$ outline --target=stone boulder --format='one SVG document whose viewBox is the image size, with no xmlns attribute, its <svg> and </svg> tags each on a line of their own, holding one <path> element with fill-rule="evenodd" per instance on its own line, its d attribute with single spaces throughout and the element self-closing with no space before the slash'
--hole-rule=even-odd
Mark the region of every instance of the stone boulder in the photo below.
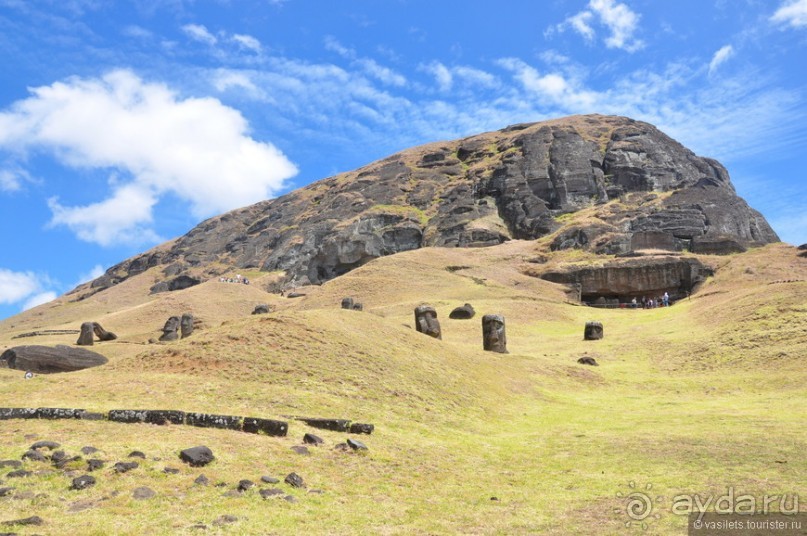
<svg viewBox="0 0 807 536">
<path fill-rule="evenodd" d="M 251 314 L 253 315 L 262 314 L 267 314 L 271 312 L 271 310 L 268 304 L 259 304 L 257 305 L 256 305 Z"/>
<path fill-rule="evenodd" d="M 599 366 L 595 359 L 593 357 L 587 356 L 583 356 L 578 359 L 576 363 L 589 366 Z"/>
<path fill-rule="evenodd" d="M 204 467 L 216 459 L 213 453 L 207 446 L 198 446 L 197 447 L 189 448 L 181 451 L 180 456 L 181 460 L 193 467 Z"/>
<path fill-rule="evenodd" d="M 475 311 L 471 305 L 467 303 L 462 306 L 453 309 L 449 315 L 449 319 L 470 319 L 474 317 Z"/>
<path fill-rule="evenodd" d="M 58 345 L 53 347 L 34 345 L 11 347 L 0 356 L 0 365 L 12 369 L 44 374 L 70 372 L 102 365 L 108 362 L 107 358 L 97 353 L 81 348 L 76 348 L 64 345 Z"/>
</svg>

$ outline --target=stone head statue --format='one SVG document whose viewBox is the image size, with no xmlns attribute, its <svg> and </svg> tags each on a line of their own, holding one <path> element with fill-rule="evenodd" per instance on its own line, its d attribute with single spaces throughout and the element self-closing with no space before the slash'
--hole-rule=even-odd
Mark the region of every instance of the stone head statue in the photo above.
<svg viewBox="0 0 807 536">
<path fill-rule="evenodd" d="M 507 346 L 505 328 L 505 320 L 502 315 L 494 314 L 484 315 L 482 319 L 483 335 L 483 346 L 484 350 L 502 353 L 508 353 Z"/>
<path fill-rule="evenodd" d="M 417 331 L 438 339 L 441 339 L 441 330 L 436 311 L 433 307 L 426 305 L 415 307 L 415 322 Z"/>
</svg>

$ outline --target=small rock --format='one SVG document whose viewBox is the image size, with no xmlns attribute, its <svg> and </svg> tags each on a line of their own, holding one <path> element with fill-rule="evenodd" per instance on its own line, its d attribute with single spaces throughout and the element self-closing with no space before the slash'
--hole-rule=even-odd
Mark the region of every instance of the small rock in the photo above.
<svg viewBox="0 0 807 536">
<path fill-rule="evenodd" d="M 94 447 L 90 446 L 86 446 L 81 448 L 81 452 L 86 455 L 89 455 L 98 452 L 98 449 Z"/>
<path fill-rule="evenodd" d="M 347 445 L 354 450 L 368 450 L 368 447 L 363 443 L 357 440 L 355 440 L 348 438 L 347 441 Z"/>
<path fill-rule="evenodd" d="M 233 515 L 222 515 L 211 523 L 215 526 L 220 526 L 235 523 L 239 518 Z"/>
<path fill-rule="evenodd" d="M 165 467 L 163 470 L 164 473 L 169 474 L 176 474 L 180 473 L 180 470 L 176 468 L 170 467 Z"/>
<path fill-rule="evenodd" d="M 146 455 L 142 452 L 136 450 L 131 452 L 128 456 L 130 458 L 134 458 L 134 457 L 143 459 L 144 460 L 146 459 Z"/>
<path fill-rule="evenodd" d="M 221 495 L 224 497 L 231 498 L 239 497 L 242 496 L 243 492 L 241 490 L 237 489 L 233 489 L 228 491 Z"/>
<path fill-rule="evenodd" d="M 586 356 L 585 356 L 578 358 L 577 363 L 584 365 L 593 366 L 599 366 L 595 359 L 592 357 Z"/>
<path fill-rule="evenodd" d="M 60 447 L 59 443 L 51 441 L 43 441 L 38 441 L 31 445 L 30 450 L 37 450 L 41 448 L 46 448 L 49 450 L 53 450 Z"/>
<path fill-rule="evenodd" d="M 71 489 L 78 490 L 82 490 L 94 485 L 96 484 L 96 479 L 89 475 L 83 475 L 72 480 Z"/>
<path fill-rule="evenodd" d="M 54 461 L 54 466 L 58 469 L 62 469 L 70 463 L 80 461 L 83 459 L 79 456 L 75 456 L 73 457 L 65 457 L 59 460 Z"/>
<path fill-rule="evenodd" d="M 265 499 L 270 498 L 275 498 L 284 495 L 284 493 L 281 489 L 275 488 L 270 488 L 268 489 L 261 489 L 259 492 L 260 496 Z"/>
<path fill-rule="evenodd" d="M 3 460 L 5 461 L 0 461 L 0 468 L 9 467 L 19 468 L 22 466 L 22 462 L 21 462 L 17 460 Z"/>
<path fill-rule="evenodd" d="M 103 460 L 97 459 L 91 459 L 87 461 L 88 466 L 87 470 L 91 472 L 99 469 L 103 468 L 105 463 Z"/>
<path fill-rule="evenodd" d="M 374 429 L 374 424 L 358 423 L 353 423 L 350 427 L 349 432 L 355 434 L 365 434 L 369 435 L 373 433 Z"/>
<path fill-rule="evenodd" d="M 204 474 L 200 474 L 194 481 L 195 484 L 199 485 L 203 485 L 205 486 L 209 484 L 209 480 Z"/>
<path fill-rule="evenodd" d="M 334 446 L 334 449 L 337 450 L 342 451 L 346 451 L 350 450 L 350 448 L 347 443 L 339 443 Z"/>
<path fill-rule="evenodd" d="M 20 469 L 21 470 L 17 470 L 7 473 L 7 478 L 20 478 L 32 476 L 33 472 Z"/>
<path fill-rule="evenodd" d="M 51 461 L 57 463 L 67 458 L 67 457 L 66 453 L 62 450 L 58 450 L 60 451 L 56 451 L 51 454 Z"/>
<path fill-rule="evenodd" d="M 193 467 L 200 467 L 205 466 L 215 460 L 215 457 L 210 449 L 205 446 L 198 446 L 181 451 L 180 456 L 181 459 Z"/>
<path fill-rule="evenodd" d="M 499 501 L 501 500 L 497 497 L 493 496 L 489 498 L 491 499 L 489 500 L 494 501 Z"/>
<path fill-rule="evenodd" d="M 137 462 L 118 462 L 114 464 L 114 469 L 116 473 L 125 473 L 140 466 Z"/>
<path fill-rule="evenodd" d="M 307 447 L 303 446 L 292 446 L 291 449 L 292 450 L 298 454 L 305 455 L 310 455 L 310 452 Z"/>
<path fill-rule="evenodd" d="M 28 526 L 41 526 L 44 522 L 42 518 L 38 516 L 31 516 L 31 517 L 10 521 L 3 522 L 2 525 L 7 526 L 19 525 Z"/>
<path fill-rule="evenodd" d="M 47 457 L 39 452 L 35 450 L 29 450 L 22 455 L 21 459 L 28 459 L 34 461 L 43 462 L 47 461 Z"/>
<path fill-rule="evenodd" d="M 241 491 L 246 491 L 253 487 L 254 487 L 255 483 L 250 480 L 244 479 L 245 480 L 240 480 L 238 484 L 237 489 Z"/>
<path fill-rule="evenodd" d="M 310 433 L 306 433 L 303 438 L 303 442 L 307 444 L 316 445 L 320 445 L 324 443 L 323 439 L 315 435 Z"/>
<path fill-rule="evenodd" d="M 297 503 L 298 501 L 294 496 L 290 495 L 287 495 L 282 498 L 288 502 L 293 503 Z"/>
<path fill-rule="evenodd" d="M 279 482 L 279 479 L 269 476 L 262 476 L 261 479 L 262 482 L 270 484 L 274 484 Z"/>
<path fill-rule="evenodd" d="M 151 489 L 147 487 L 139 487 L 134 490 L 132 495 L 134 499 L 139 500 L 144 500 L 152 498 L 156 495 L 156 492 Z"/>
<path fill-rule="evenodd" d="M 304 481 L 300 476 L 293 472 L 288 475 L 284 478 L 285 483 L 297 488 L 301 488 L 305 487 Z"/>
<path fill-rule="evenodd" d="M 13 487 L 0 487 L 0 497 L 5 497 L 11 495 L 11 494 L 15 488 Z"/>
</svg>

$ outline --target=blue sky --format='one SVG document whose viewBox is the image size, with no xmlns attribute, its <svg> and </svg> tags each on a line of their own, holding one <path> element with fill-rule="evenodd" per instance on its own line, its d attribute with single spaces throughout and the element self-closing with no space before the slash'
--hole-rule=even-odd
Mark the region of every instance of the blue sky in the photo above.
<svg viewBox="0 0 807 536">
<path fill-rule="evenodd" d="M 133 0 L 0 0 L 0 239 L 0 319 L 56 297 L 125 258 L 185 232 L 206 217 L 281 194 L 327 176 L 355 168 L 414 145 L 577 113 L 619 114 L 651 122 L 699 154 L 719 159 L 728 169 L 739 194 L 766 216 L 784 242 L 807 243 L 807 184 L 802 156 L 807 148 L 807 0 L 547 0 L 461 0 Z"/>
</svg>

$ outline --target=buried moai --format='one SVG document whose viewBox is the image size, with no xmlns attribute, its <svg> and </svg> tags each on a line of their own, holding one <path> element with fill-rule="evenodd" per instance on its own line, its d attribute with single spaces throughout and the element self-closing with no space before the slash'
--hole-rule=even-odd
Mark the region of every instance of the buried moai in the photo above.
<svg viewBox="0 0 807 536">
<path fill-rule="evenodd" d="M 171 316 L 166 322 L 162 330 L 163 332 L 159 339 L 161 342 L 178 340 L 179 338 L 178 330 L 179 330 L 181 321 L 179 316 Z"/>
<path fill-rule="evenodd" d="M 603 326 L 601 322 L 590 321 L 586 323 L 584 333 L 584 340 L 598 340 L 604 338 L 604 333 Z"/>
<path fill-rule="evenodd" d="M 343 309 L 352 310 L 354 306 L 354 301 L 352 297 L 346 297 L 342 299 L 341 304 L 341 308 Z"/>
<path fill-rule="evenodd" d="M 498 314 L 483 315 L 482 321 L 483 335 L 483 350 L 501 353 L 508 353 L 505 328 L 505 320 L 503 316 Z"/>
<path fill-rule="evenodd" d="M 441 334 L 441 330 L 436 311 L 433 307 L 426 305 L 415 307 L 415 322 L 417 331 L 438 339 L 442 339 Z"/>
<path fill-rule="evenodd" d="M 117 337 L 114 333 L 107 331 L 97 322 L 84 322 L 81 326 L 81 330 L 79 338 L 76 343 L 78 345 L 93 345 L 94 341 L 94 336 L 97 336 L 100 341 L 111 341 L 117 339 Z"/>
<path fill-rule="evenodd" d="M 184 313 L 181 318 L 180 323 L 181 338 L 189 337 L 193 333 L 194 327 L 194 316 L 190 313 Z"/>
</svg>

